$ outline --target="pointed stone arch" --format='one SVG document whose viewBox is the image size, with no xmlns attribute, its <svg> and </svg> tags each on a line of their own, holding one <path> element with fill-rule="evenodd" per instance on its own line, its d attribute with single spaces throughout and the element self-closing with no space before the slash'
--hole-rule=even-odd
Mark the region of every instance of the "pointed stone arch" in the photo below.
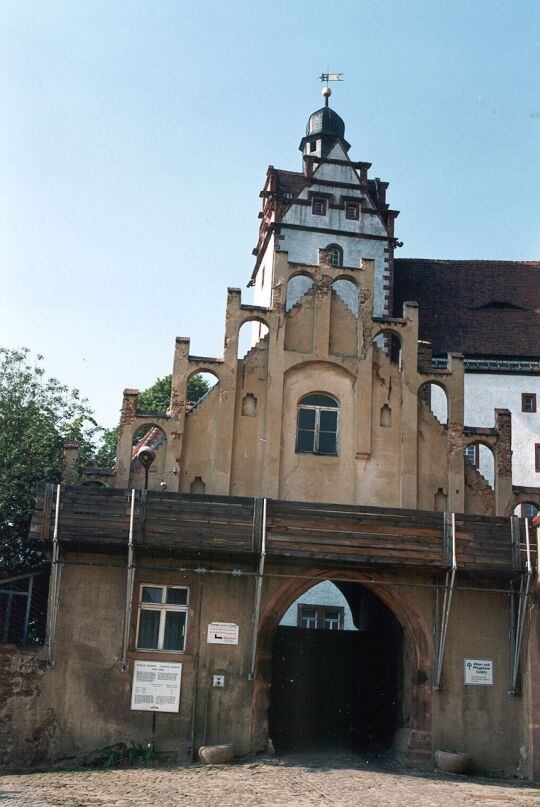
<svg viewBox="0 0 540 807">
<path fill-rule="evenodd" d="M 271 677 L 272 645 L 276 630 L 283 615 L 293 602 L 316 583 L 325 580 L 337 582 L 341 579 L 362 584 L 368 584 L 370 589 L 395 616 L 403 631 L 405 665 L 403 687 L 403 694 L 408 721 L 405 740 L 407 758 L 416 764 L 431 763 L 432 701 L 431 679 L 434 662 L 432 637 L 429 625 L 414 596 L 402 586 L 396 587 L 385 585 L 383 575 L 375 572 L 367 574 L 356 570 L 344 572 L 333 570 L 311 569 L 301 571 L 301 577 L 291 578 L 280 584 L 270 593 L 261 610 L 256 658 L 256 671 L 253 694 L 252 725 L 252 751 L 264 750 L 268 740 L 268 716 L 272 682 Z"/>
</svg>

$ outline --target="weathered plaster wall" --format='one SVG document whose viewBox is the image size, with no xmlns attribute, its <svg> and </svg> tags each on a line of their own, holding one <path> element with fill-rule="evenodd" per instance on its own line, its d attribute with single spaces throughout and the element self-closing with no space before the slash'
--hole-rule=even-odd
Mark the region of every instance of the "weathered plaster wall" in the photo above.
<svg viewBox="0 0 540 807">
<path fill-rule="evenodd" d="M 240 289 L 228 289 L 223 359 L 190 356 L 187 338 L 177 338 L 170 411 L 159 422 L 167 437 L 167 445 L 160 448 L 149 481 L 155 488 L 166 473 L 168 489 L 208 494 L 263 495 L 273 497 L 433 509 L 504 513 L 513 504 L 503 434 L 489 433 L 485 439 L 497 449 L 498 474 L 503 480 L 494 499 L 483 492 L 477 475 L 468 473 L 466 487 L 463 447 L 472 437 L 463 432 L 463 360 L 455 353 L 447 370 L 417 372 L 418 306 L 407 304 L 402 318 L 374 319 L 372 315 L 375 263 L 364 258 L 357 269 L 333 268 L 329 251 L 319 251 L 317 264 L 310 266 L 291 264 L 285 252 L 275 254 L 271 310 L 242 304 Z M 339 456 L 296 453 L 297 401 L 310 392 L 325 392 L 338 400 L 340 409 Z M 127 390 L 124 402 L 116 485 L 143 485 L 142 471 L 128 473 L 133 434 L 145 419 L 136 415 L 136 392 Z M 443 427 L 425 405 L 418 409 L 418 389 L 425 383 L 444 385 L 448 396 L 448 426 Z M 192 411 L 187 410 L 185 402 L 188 378 L 200 369 L 216 373 L 220 381 Z M 237 359 L 238 335 L 243 325 L 251 320 L 270 329 L 242 359 Z M 382 347 L 373 347 L 373 337 L 399 340 L 402 349 L 399 363 Z M 294 306 L 289 291 L 298 285 Z"/>
<path fill-rule="evenodd" d="M 206 492 L 211 492 L 213 482 L 217 432 L 217 418 L 220 400 L 220 385 L 216 384 L 201 405 L 193 410 L 187 415 L 184 428 L 184 433 L 182 457 L 182 473 L 181 488 L 182 492 L 190 492 L 190 487 L 195 477 L 200 477 L 206 486 Z"/>
<path fill-rule="evenodd" d="M 418 410 L 418 508 L 425 510 L 436 510 L 435 497 L 440 489 L 442 494 L 448 496 L 447 443 L 448 437 L 447 428 L 440 423 L 425 403 L 419 401 Z"/>
<path fill-rule="evenodd" d="M 335 365 L 319 362 L 292 368 L 286 375 L 284 384 L 281 444 L 281 462 L 279 498 L 295 500 L 335 502 L 347 503 L 355 499 L 355 422 L 353 405 L 354 397 L 354 379 L 342 369 Z M 304 396 L 314 391 L 326 393 L 337 399 L 340 405 L 340 417 L 339 456 L 329 456 L 295 453 L 297 402 Z"/>
<path fill-rule="evenodd" d="M 441 691 L 433 696 L 434 748 L 460 751 L 471 754 L 475 771 L 513 775 L 523 764 L 524 751 L 520 747 L 520 730 L 523 704 L 521 698 L 508 695 L 510 680 L 509 608 L 507 595 L 490 592 L 463 592 L 458 590 L 454 593 L 447 637 Z M 494 663 L 494 686 L 464 686 L 464 658 L 491 659 Z"/>
<path fill-rule="evenodd" d="M 238 755 L 266 747 L 268 707 L 271 695 L 272 642 L 275 629 L 291 604 L 315 583 L 325 579 L 365 579 L 363 571 L 326 572 L 301 566 L 292 574 L 286 567 L 268 566 L 263 586 L 255 681 L 249 680 L 255 588 L 254 576 L 188 574 L 176 571 L 177 559 L 147 559 L 138 552 L 134 608 L 131 629 L 128 673 L 119 669 L 126 588 L 126 570 L 119 555 L 80 558 L 68 552 L 62 578 L 60 615 L 54 649 L 54 668 L 46 671 L 36 651 L 0 654 L 5 673 L 2 677 L 2 732 L 10 738 L 5 745 L 4 766 L 77 761 L 98 749 L 116 742 L 148 742 L 151 738 L 152 714 L 129 709 L 134 659 L 182 662 L 183 667 L 179 714 L 157 714 L 155 740 L 157 751 L 187 761 L 192 745 L 232 742 Z M 433 748 L 464 750 L 472 755 L 475 771 L 508 773 L 533 765 L 522 742 L 532 723 L 519 698 L 508 697 L 509 675 L 508 605 L 505 594 L 456 590 L 450 615 L 441 691 L 432 694 L 434 594 L 429 585 L 431 576 L 410 572 L 400 575 L 400 586 L 387 585 L 388 573 L 369 572 L 370 589 L 393 611 L 404 629 L 402 724 L 397 735 L 400 746 L 416 764 L 430 764 Z M 182 654 L 135 650 L 139 588 L 140 584 L 189 585 L 190 591 L 186 652 Z M 463 658 L 493 658 L 495 665 L 495 687 L 463 687 Z M 239 645 L 208 645 L 207 627 L 212 620 L 239 624 Z M 213 674 L 225 674 L 225 688 L 219 690 L 211 687 Z"/>
</svg>

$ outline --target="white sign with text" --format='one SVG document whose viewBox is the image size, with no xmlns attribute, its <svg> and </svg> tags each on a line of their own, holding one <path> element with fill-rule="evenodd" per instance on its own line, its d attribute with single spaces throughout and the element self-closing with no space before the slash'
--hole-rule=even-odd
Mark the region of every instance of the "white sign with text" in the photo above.
<svg viewBox="0 0 540 807">
<path fill-rule="evenodd" d="M 234 623 L 213 622 L 208 625 L 207 643 L 237 645 L 239 640 L 239 626 Z"/>
<path fill-rule="evenodd" d="M 493 660 L 487 659 L 464 659 L 464 681 L 465 685 L 478 685 L 493 686 Z"/>
<path fill-rule="evenodd" d="M 138 710 L 158 712 L 179 712 L 181 677 L 182 665 L 178 663 L 141 661 L 135 661 L 132 687 L 131 710 Z"/>
</svg>

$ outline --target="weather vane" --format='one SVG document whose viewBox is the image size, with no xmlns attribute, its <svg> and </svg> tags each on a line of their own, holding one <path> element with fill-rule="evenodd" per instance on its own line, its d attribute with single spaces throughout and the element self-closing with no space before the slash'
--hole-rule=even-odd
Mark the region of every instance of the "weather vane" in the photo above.
<svg viewBox="0 0 540 807">
<path fill-rule="evenodd" d="M 343 73 L 338 73 L 322 72 L 320 76 L 316 77 L 322 82 L 326 82 L 327 88 L 330 81 L 343 81 Z"/>
<path fill-rule="evenodd" d="M 328 106 L 328 101 L 332 91 L 328 85 L 330 81 L 343 81 L 343 73 L 338 73 L 322 72 L 320 76 L 317 77 L 321 82 L 325 82 L 326 84 L 322 91 L 322 94 L 325 99 L 326 106 Z"/>
</svg>

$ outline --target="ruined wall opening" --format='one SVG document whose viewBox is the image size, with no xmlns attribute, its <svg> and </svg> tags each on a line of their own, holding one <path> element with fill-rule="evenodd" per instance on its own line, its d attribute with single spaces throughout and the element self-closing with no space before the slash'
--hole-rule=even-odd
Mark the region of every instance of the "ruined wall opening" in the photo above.
<svg viewBox="0 0 540 807">
<path fill-rule="evenodd" d="M 285 309 L 286 313 L 285 332 L 285 349 L 299 352 L 310 353 L 313 347 L 315 308 L 315 284 L 313 278 L 307 274 L 298 274 L 289 279 L 287 285 Z"/>
<path fill-rule="evenodd" d="M 313 278 L 306 274 L 299 274 L 292 277 L 287 283 L 286 302 L 285 309 L 287 314 L 293 307 L 307 295 L 313 292 L 315 288 L 315 284 Z"/>
<path fill-rule="evenodd" d="M 431 413 L 436 420 L 442 425 L 446 426 L 448 423 L 448 402 L 447 393 L 444 387 L 438 383 L 428 382 L 419 386 L 418 393 L 418 399 L 419 407 L 425 406 Z"/>
<path fill-rule="evenodd" d="M 312 750 L 323 751 L 342 750 L 359 753 L 387 748 L 403 722 L 403 630 L 394 613 L 369 588 L 358 583 L 325 580 L 302 593 L 285 611 L 274 634 L 272 650 L 271 689 L 269 716 L 269 734 L 278 753 Z"/>
<path fill-rule="evenodd" d="M 390 360 L 391 365 L 399 370 L 402 370 L 402 344 L 400 338 L 392 331 L 382 330 L 373 338 L 373 346 L 387 356 Z"/>
<path fill-rule="evenodd" d="M 164 481 L 166 473 L 166 458 L 167 438 L 165 432 L 156 423 L 145 423 L 139 425 L 133 435 L 132 442 L 130 478 L 129 487 L 143 488 L 145 481 L 145 470 L 138 458 L 138 453 L 141 448 L 147 447 L 155 451 L 155 459 L 150 467 L 148 477 L 148 489 L 160 489 L 160 483 Z"/>
<path fill-rule="evenodd" d="M 188 411 L 201 403 L 203 399 L 207 397 L 214 387 L 220 383 L 218 377 L 213 372 L 202 370 L 204 371 L 196 371 L 188 378 L 187 393 L 187 401 Z"/>
<path fill-rule="evenodd" d="M 523 501 L 516 505 L 513 511 L 513 515 L 522 518 L 533 518 L 539 512 L 539 508 L 536 503 L 527 501 Z"/>
<path fill-rule="evenodd" d="M 493 452 L 491 448 L 484 444 L 479 442 L 468 443 L 464 450 L 465 462 L 479 474 L 480 474 L 491 489 L 494 489 L 495 483 L 495 460 Z"/>
<path fill-rule="evenodd" d="M 245 358 L 251 349 L 257 346 L 262 348 L 265 338 L 269 332 L 268 326 L 261 320 L 254 318 L 245 321 L 239 329 L 238 340 L 237 359 Z"/>
<path fill-rule="evenodd" d="M 348 355 L 356 355 L 358 347 L 359 288 L 351 279 L 339 278 L 331 284 L 330 317 L 330 337 L 329 352 L 333 354 Z"/>
</svg>

